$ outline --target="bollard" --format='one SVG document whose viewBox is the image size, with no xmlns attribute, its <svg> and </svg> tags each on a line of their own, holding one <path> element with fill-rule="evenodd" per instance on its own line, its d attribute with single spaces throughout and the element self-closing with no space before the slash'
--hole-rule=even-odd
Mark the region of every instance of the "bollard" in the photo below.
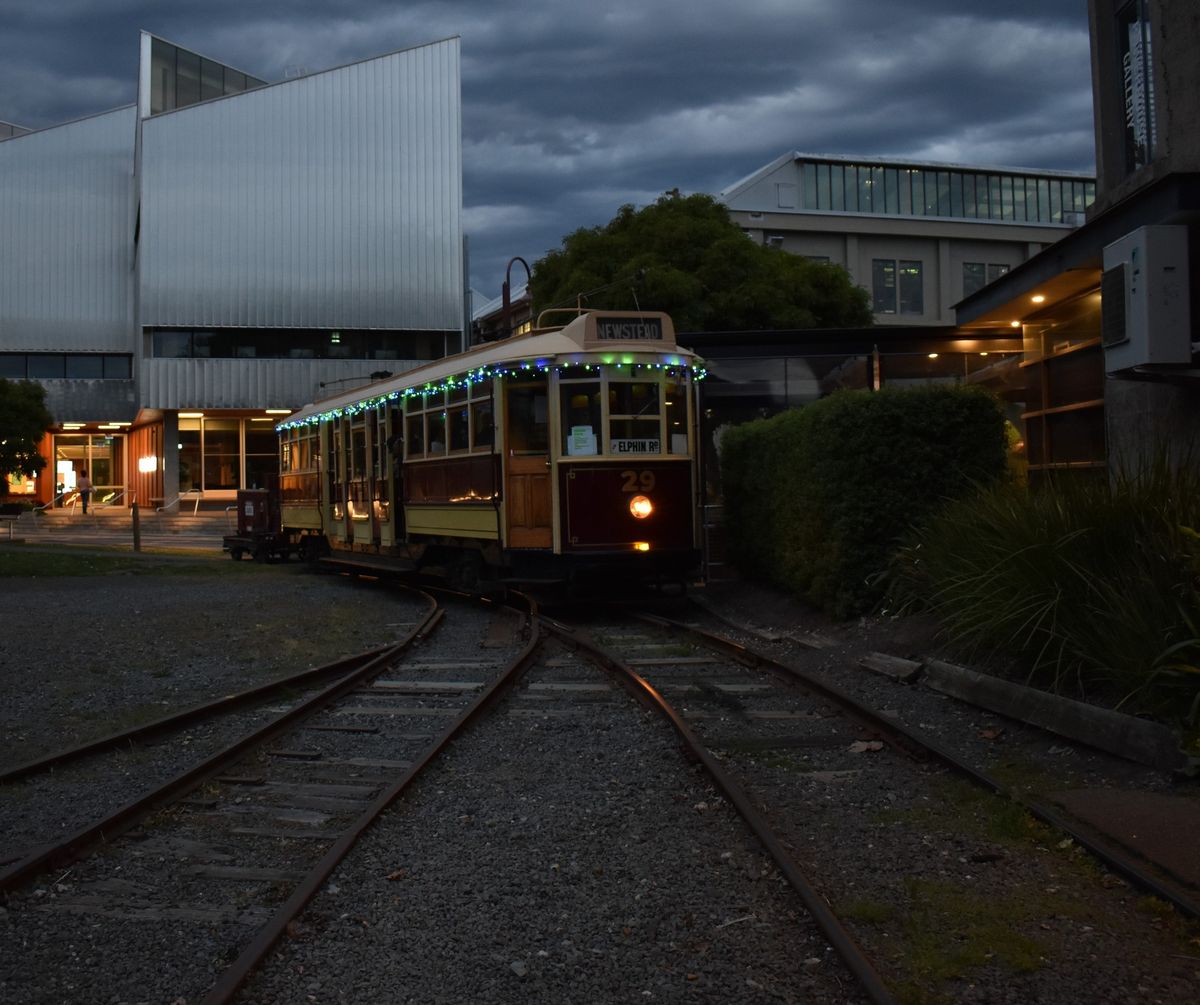
<svg viewBox="0 0 1200 1005">
<path fill-rule="evenodd" d="M 133 552 L 140 552 L 141 548 L 140 528 L 139 505 L 135 499 L 131 505 L 133 545 Z"/>
</svg>

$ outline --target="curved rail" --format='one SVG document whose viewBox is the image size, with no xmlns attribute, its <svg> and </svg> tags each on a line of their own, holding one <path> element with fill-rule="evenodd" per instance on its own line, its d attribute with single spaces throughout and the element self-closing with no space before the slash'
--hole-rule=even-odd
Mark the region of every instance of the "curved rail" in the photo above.
<svg viewBox="0 0 1200 1005">
<path fill-rule="evenodd" d="M 401 795 L 462 731 L 501 697 L 526 669 L 542 642 L 534 603 L 528 600 L 529 639 L 525 646 L 493 682 L 446 729 L 402 777 L 377 796 L 354 823 L 338 838 L 250 943 L 221 975 L 202 1001 L 202 1005 L 222 1005 L 229 1002 L 286 930 L 378 816 Z"/>
<path fill-rule="evenodd" d="M 0 892 L 8 891 L 43 871 L 76 860 L 92 843 L 113 838 L 163 803 L 188 791 L 197 784 L 235 761 L 247 751 L 288 730 L 297 722 L 359 686 L 362 682 L 390 665 L 401 652 L 418 639 L 430 633 L 440 621 L 443 613 L 434 600 L 426 595 L 430 605 L 430 610 L 407 637 L 384 650 L 352 672 L 246 736 L 102 818 L 57 842 L 34 851 L 0 871 Z"/>
<path fill-rule="evenodd" d="M 739 813 L 769 853 L 800 898 L 823 934 L 858 981 L 870 1000 L 878 1005 L 896 1005 L 896 1001 L 872 963 L 811 883 L 743 789 L 708 750 L 679 714 L 652 685 L 629 666 L 578 632 L 564 631 L 564 626 L 544 622 L 547 628 L 569 647 L 586 651 L 589 656 L 609 671 L 638 698 L 665 717 L 676 730 L 690 754 L 704 766 L 715 783 Z"/>
<path fill-rule="evenodd" d="M 278 692 L 311 685 L 327 678 L 350 672 L 394 647 L 382 646 L 337 661 L 268 682 L 250 689 L 187 708 L 132 728 L 82 743 L 0 771 L 0 784 L 16 781 L 63 765 L 80 757 L 148 738 L 162 732 L 182 728 L 193 723 L 272 697 Z"/>
<path fill-rule="evenodd" d="M 829 682 L 716 634 L 656 615 L 639 615 L 641 619 L 679 633 L 698 636 L 708 644 L 744 662 L 774 673 L 835 702 L 861 722 L 868 723 L 885 737 L 891 736 L 900 741 L 901 749 L 912 748 L 935 758 L 945 766 L 983 788 L 1019 804 L 1038 820 L 1068 836 L 1108 868 L 1121 875 L 1143 891 L 1171 904 L 1182 914 L 1193 919 L 1200 919 L 1200 904 L 1182 892 L 1163 883 L 1128 857 L 1097 841 L 1050 807 L 1005 786 L 985 772 L 967 763 L 934 739 L 897 721 L 886 718 Z"/>
</svg>

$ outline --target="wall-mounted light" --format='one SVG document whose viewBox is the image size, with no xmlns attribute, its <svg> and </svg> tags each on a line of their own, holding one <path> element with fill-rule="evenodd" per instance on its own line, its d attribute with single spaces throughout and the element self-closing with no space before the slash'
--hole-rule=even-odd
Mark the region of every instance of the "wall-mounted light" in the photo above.
<svg viewBox="0 0 1200 1005">
<path fill-rule="evenodd" d="M 1032 302 L 1038 304 L 1045 302 L 1046 298 L 1045 296 L 1040 294 L 1036 294 L 1031 297 Z"/>
<path fill-rule="evenodd" d="M 202 418 L 205 413 L 198 411 L 196 412 L 178 412 L 178 418 Z"/>
<path fill-rule="evenodd" d="M 1021 322 L 1017 320 L 1014 320 L 1010 322 L 1011 327 L 1017 328 L 1021 327 Z"/>
<path fill-rule="evenodd" d="M 269 409 L 264 410 L 265 414 L 270 415 L 290 415 L 292 410 L 288 409 Z"/>
<path fill-rule="evenodd" d="M 140 473 L 147 474 L 155 472 L 158 466 L 158 460 L 157 456 L 143 456 L 138 459 L 138 469 Z"/>
<path fill-rule="evenodd" d="M 928 358 L 931 359 L 935 359 L 939 357 L 939 354 L 935 352 L 930 352 L 932 353 L 928 353 Z"/>
</svg>

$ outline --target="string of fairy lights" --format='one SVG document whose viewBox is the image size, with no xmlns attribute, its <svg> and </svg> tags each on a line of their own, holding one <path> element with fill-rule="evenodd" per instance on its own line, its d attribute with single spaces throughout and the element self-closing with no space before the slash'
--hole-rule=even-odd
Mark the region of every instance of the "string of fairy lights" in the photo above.
<svg viewBox="0 0 1200 1005">
<path fill-rule="evenodd" d="M 387 404 L 419 396 L 426 396 L 456 389 L 468 389 L 473 385 L 493 379 L 541 373 L 560 373 L 564 371 L 600 372 L 606 370 L 622 371 L 628 369 L 631 376 L 637 371 L 665 372 L 666 376 L 689 377 L 694 380 L 703 380 L 707 375 L 706 369 L 700 364 L 687 365 L 675 360 L 657 363 L 612 362 L 584 363 L 570 361 L 559 364 L 543 360 L 481 367 L 442 379 L 386 392 L 300 418 L 284 421 L 274 427 L 277 432 L 298 427 L 315 425 L 344 417 L 351 417 Z"/>
</svg>

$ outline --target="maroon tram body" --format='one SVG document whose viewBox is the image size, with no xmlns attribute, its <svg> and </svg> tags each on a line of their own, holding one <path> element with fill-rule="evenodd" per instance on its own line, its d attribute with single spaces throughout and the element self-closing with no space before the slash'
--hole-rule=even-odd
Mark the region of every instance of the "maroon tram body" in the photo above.
<svg viewBox="0 0 1200 1005">
<path fill-rule="evenodd" d="M 581 312 L 564 326 L 543 328 L 500 342 L 495 342 L 303 408 L 278 427 L 281 439 L 282 530 L 298 549 L 352 565 L 437 572 L 464 586 L 488 580 L 518 583 L 682 584 L 700 576 L 696 382 L 704 375 L 699 359 L 676 345 L 670 318 L 655 312 Z"/>
</svg>

